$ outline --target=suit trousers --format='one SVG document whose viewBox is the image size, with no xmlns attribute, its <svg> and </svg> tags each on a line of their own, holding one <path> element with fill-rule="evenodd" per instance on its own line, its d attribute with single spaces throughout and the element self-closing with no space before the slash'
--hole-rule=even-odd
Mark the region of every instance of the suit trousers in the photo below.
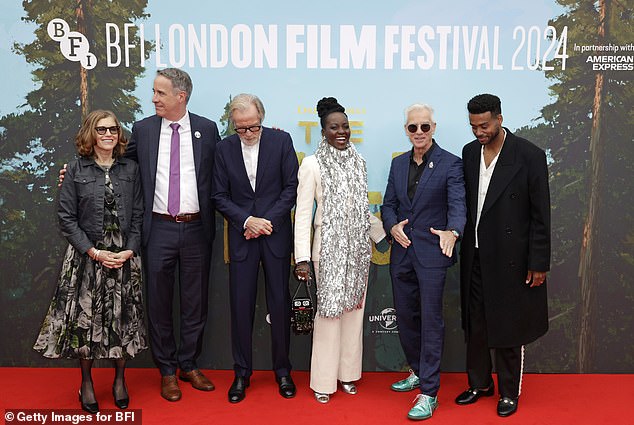
<svg viewBox="0 0 634 425">
<path fill-rule="evenodd" d="M 326 394 L 334 394 L 337 389 L 337 380 L 345 382 L 351 382 L 359 380 L 362 374 L 363 326 L 365 299 L 364 295 L 362 307 L 351 311 L 347 311 L 337 318 L 327 318 L 316 315 L 314 322 L 310 376 L 310 387 L 313 391 Z M 318 262 L 313 262 L 317 285 L 319 285 L 319 269 Z"/>
<path fill-rule="evenodd" d="M 188 371 L 198 368 L 196 361 L 202 349 L 202 340 L 208 312 L 208 294 L 211 248 L 210 242 L 206 238 L 201 220 L 184 223 L 179 223 L 153 218 L 150 233 L 145 252 L 145 267 L 146 273 L 149 328 L 153 358 L 163 376 L 174 375 L 177 368 Z M 178 273 L 180 308 L 180 342 L 178 348 L 175 341 L 172 310 L 177 269 Z"/>
<path fill-rule="evenodd" d="M 492 369 L 491 348 L 488 344 L 486 315 L 484 305 L 483 286 L 478 252 L 476 248 L 472 271 L 468 309 L 467 350 L 467 374 L 470 388 L 484 389 L 492 384 Z M 498 376 L 498 386 L 501 397 L 518 398 L 521 392 L 521 386 L 524 346 L 518 347 L 494 347 L 495 357 L 495 365 Z"/>
<path fill-rule="evenodd" d="M 392 282 L 394 302 L 398 324 L 399 336 L 406 359 L 414 373 L 420 378 L 420 393 L 433 397 L 437 395 L 440 385 L 440 368 L 444 339 L 444 322 L 442 310 L 443 306 L 442 301 L 447 267 L 424 267 L 416 257 L 415 251 L 410 247 L 399 264 L 391 263 L 390 268 Z"/>
<path fill-rule="evenodd" d="M 232 351 L 234 362 L 234 369 L 236 376 L 250 377 L 253 370 L 252 337 L 257 295 L 259 265 L 262 263 L 264 273 L 266 302 L 271 324 L 272 359 L 273 369 L 277 377 L 288 376 L 291 370 L 291 364 L 289 359 L 290 337 L 290 323 L 291 305 L 289 289 L 290 259 L 290 254 L 281 258 L 276 257 L 268 247 L 264 236 L 244 242 L 248 244 L 248 254 L 243 261 L 230 260 L 230 296 Z"/>
</svg>

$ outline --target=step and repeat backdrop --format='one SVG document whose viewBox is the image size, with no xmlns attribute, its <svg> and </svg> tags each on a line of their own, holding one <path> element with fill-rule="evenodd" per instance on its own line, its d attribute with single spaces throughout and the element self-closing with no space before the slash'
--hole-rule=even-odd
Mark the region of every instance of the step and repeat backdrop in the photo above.
<svg viewBox="0 0 634 425">
<path fill-rule="evenodd" d="M 526 369 L 531 372 L 632 372 L 634 368 L 633 308 L 634 240 L 632 193 L 634 146 L 634 41 L 632 0 L 475 2 L 471 1 L 316 2 L 182 1 L 70 1 L 26 2 L 6 1 L 0 19 L 0 58 L 3 94 L 0 100 L 0 309 L 2 313 L 0 366 L 57 366 L 75 363 L 45 360 L 31 349 L 54 289 L 66 243 L 56 227 L 57 170 L 75 155 L 74 140 L 82 115 L 95 108 L 112 109 L 128 131 L 136 120 L 153 114 L 152 83 L 157 69 L 176 67 L 187 71 L 195 83 L 188 110 L 216 121 L 224 136 L 229 132 L 226 109 L 231 97 L 244 92 L 258 94 L 267 109 L 265 124 L 290 132 L 299 159 L 314 152 L 321 138 L 315 103 L 324 96 L 334 96 L 345 106 L 352 128 L 352 141 L 367 161 L 369 195 L 372 211 L 378 216 L 392 156 L 411 148 L 403 127 L 405 107 L 416 102 L 429 104 L 435 109 L 436 143 L 459 156 L 463 145 L 473 139 L 466 109 L 468 99 L 485 91 L 500 96 L 505 126 L 547 150 L 550 172 L 553 250 L 549 286 L 550 333 L 527 348 Z M 400 346 L 389 275 L 389 254 L 373 253 L 364 332 L 364 369 L 374 371 L 407 369 Z M 228 259 L 223 220 L 219 218 L 210 283 L 209 316 L 200 367 L 226 369 L 232 368 L 228 295 Z M 460 321 L 458 265 L 449 269 L 444 300 L 446 332 L 443 366 L 444 371 L 464 371 L 464 343 Z M 270 369 L 270 336 L 261 277 L 254 336 L 255 368 Z M 291 354 L 295 369 L 309 368 L 310 336 L 293 336 Z M 148 352 L 130 366 L 153 366 Z"/>
</svg>

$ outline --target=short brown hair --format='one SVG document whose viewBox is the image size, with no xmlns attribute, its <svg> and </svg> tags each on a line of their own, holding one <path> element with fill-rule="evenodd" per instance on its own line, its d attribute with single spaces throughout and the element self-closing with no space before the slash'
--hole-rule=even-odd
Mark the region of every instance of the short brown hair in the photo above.
<svg viewBox="0 0 634 425">
<path fill-rule="evenodd" d="M 128 141 L 124 135 L 119 121 L 113 112 L 108 110 L 94 110 L 88 114 L 84 120 L 75 140 L 75 143 L 77 147 L 78 154 L 83 157 L 91 157 L 95 154 L 94 147 L 96 143 L 97 133 L 95 129 L 99 121 L 105 118 L 113 118 L 116 124 L 120 128 L 118 132 L 118 142 L 113 151 L 113 155 L 115 158 L 123 155 L 127 146 Z"/>
</svg>

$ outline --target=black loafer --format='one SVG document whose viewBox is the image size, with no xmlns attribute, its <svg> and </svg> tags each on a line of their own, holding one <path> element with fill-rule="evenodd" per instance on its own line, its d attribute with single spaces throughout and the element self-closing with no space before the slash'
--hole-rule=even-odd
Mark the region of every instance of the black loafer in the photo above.
<svg viewBox="0 0 634 425">
<path fill-rule="evenodd" d="M 277 380 L 279 387 L 279 394 L 285 398 L 293 398 L 296 394 L 296 387 L 290 375 L 287 376 L 279 377 L 278 376 Z"/>
<path fill-rule="evenodd" d="M 509 416 L 513 414 L 517 411 L 518 404 L 518 400 L 516 397 L 515 399 L 507 397 L 503 397 L 499 399 L 497 406 L 497 414 L 501 417 L 505 417 Z"/>
<path fill-rule="evenodd" d="M 237 403 L 241 401 L 245 398 L 246 392 L 246 388 L 249 387 L 250 381 L 249 377 L 236 376 L 228 392 L 229 402 L 233 403 Z"/>
<path fill-rule="evenodd" d="M 485 396 L 492 396 L 494 393 L 494 385 L 492 382 L 489 387 L 485 389 L 470 388 L 465 391 L 456 397 L 455 402 L 459 405 L 465 405 L 475 403 L 480 397 Z"/>
</svg>

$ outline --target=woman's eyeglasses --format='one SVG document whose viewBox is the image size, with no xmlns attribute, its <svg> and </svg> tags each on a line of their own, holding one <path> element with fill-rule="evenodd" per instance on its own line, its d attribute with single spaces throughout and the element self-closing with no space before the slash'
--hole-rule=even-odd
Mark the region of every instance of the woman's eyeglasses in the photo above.
<svg viewBox="0 0 634 425">
<path fill-rule="evenodd" d="M 113 135 L 117 135 L 119 132 L 120 128 L 119 126 L 115 126 L 107 127 L 101 126 L 99 127 L 95 127 L 97 134 L 101 135 L 105 135 L 107 130 L 108 131 Z"/>
<path fill-rule="evenodd" d="M 430 131 L 431 127 L 431 124 L 427 123 L 426 123 L 418 125 L 419 124 L 410 124 L 407 126 L 407 130 L 411 133 L 416 133 L 418 128 L 420 127 L 421 131 L 425 133 Z"/>
</svg>

